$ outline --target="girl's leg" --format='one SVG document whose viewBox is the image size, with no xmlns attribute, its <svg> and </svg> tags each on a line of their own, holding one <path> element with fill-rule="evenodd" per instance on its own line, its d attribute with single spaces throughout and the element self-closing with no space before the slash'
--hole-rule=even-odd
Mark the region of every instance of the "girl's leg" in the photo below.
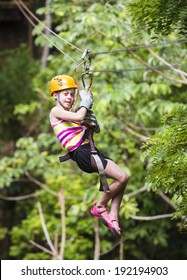
<svg viewBox="0 0 187 280">
<path fill-rule="evenodd" d="M 128 181 L 128 177 L 127 175 L 117 164 L 110 160 L 106 160 L 108 161 L 105 171 L 107 177 L 113 179 L 114 181 L 109 185 L 110 193 L 104 193 L 96 205 L 98 209 L 104 207 L 106 207 L 108 202 L 112 199 L 110 214 L 109 214 L 113 219 L 113 217 L 118 218 L 118 217 L 120 206 L 126 186 Z M 104 215 L 103 216 L 107 214 L 107 212 L 102 214 Z M 115 222 L 117 227 L 118 222 Z"/>
</svg>

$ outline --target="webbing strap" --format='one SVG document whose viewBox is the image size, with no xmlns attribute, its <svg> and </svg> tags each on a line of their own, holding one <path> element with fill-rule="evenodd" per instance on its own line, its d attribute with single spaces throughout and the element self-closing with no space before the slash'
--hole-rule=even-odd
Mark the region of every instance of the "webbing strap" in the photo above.
<svg viewBox="0 0 187 280">
<path fill-rule="evenodd" d="M 69 153 L 67 153 L 59 157 L 59 161 L 62 162 L 66 161 L 70 159 L 70 157 Z"/>
<path fill-rule="evenodd" d="M 96 150 L 95 147 L 92 135 L 93 134 L 89 133 L 88 138 L 90 142 L 91 152 L 91 161 L 92 167 L 97 169 L 100 176 L 102 186 L 105 193 L 110 193 L 110 191 L 106 177 L 106 176 L 103 164 L 99 156 L 98 155 Z"/>
<path fill-rule="evenodd" d="M 104 192 L 106 193 L 110 193 L 110 189 L 109 189 L 107 181 L 106 176 L 103 165 L 101 160 L 97 154 L 91 154 L 92 159 L 93 158 L 95 162 L 94 167 L 96 164 L 97 168 L 97 169 L 99 173 L 101 182 L 103 189 Z"/>
<path fill-rule="evenodd" d="M 100 176 L 101 183 L 103 188 L 103 191 L 106 193 L 110 193 L 110 191 L 107 180 L 103 164 L 101 160 L 96 151 L 93 139 L 91 132 L 90 132 L 87 137 L 88 138 L 90 142 L 91 152 L 91 164 L 93 168 L 97 170 Z M 62 162 L 66 161 L 70 159 L 70 157 L 69 153 L 66 153 L 66 154 L 59 157 L 59 161 Z"/>
</svg>

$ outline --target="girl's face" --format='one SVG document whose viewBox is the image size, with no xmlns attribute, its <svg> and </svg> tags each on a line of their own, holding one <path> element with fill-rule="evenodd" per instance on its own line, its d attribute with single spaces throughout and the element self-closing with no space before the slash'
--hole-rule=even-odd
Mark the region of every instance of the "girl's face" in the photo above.
<svg viewBox="0 0 187 280">
<path fill-rule="evenodd" d="M 72 106 L 75 98 L 75 89 L 65 89 L 67 90 L 63 90 L 59 93 L 59 97 L 58 97 L 62 105 L 65 110 L 69 110 Z"/>
</svg>

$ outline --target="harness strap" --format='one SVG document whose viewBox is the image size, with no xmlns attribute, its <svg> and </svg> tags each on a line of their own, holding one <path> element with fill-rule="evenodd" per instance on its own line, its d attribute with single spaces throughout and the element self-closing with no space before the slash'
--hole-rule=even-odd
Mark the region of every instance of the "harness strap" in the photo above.
<svg viewBox="0 0 187 280">
<path fill-rule="evenodd" d="M 59 161 L 62 162 L 66 161 L 70 159 L 70 157 L 69 153 L 67 153 L 59 157 Z"/>
<path fill-rule="evenodd" d="M 97 169 L 100 176 L 101 183 L 104 191 L 106 193 L 110 193 L 110 188 L 109 190 L 108 183 L 106 177 L 105 171 L 103 165 L 103 164 L 99 156 L 98 155 L 96 150 L 95 147 L 92 135 L 92 133 L 89 133 L 88 138 L 90 142 L 91 152 L 91 164 L 93 168 Z"/>
<path fill-rule="evenodd" d="M 91 164 L 93 168 L 97 170 L 100 176 L 100 178 L 103 189 L 105 193 L 110 193 L 110 190 L 108 186 L 108 182 L 107 181 L 105 172 L 102 161 L 101 160 L 97 153 L 93 139 L 93 137 L 91 132 L 90 130 L 87 136 L 87 137 L 90 142 L 91 152 Z M 70 153 L 67 153 L 59 157 L 59 160 L 61 163 L 66 161 L 70 159 L 71 158 L 69 154 Z"/>
</svg>

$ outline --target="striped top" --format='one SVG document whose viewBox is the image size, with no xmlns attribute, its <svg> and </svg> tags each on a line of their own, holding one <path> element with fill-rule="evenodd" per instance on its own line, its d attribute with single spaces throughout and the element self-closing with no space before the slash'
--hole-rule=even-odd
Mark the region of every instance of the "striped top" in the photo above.
<svg viewBox="0 0 187 280">
<path fill-rule="evenodd" d="M 55 123 L 51 123 L 51 125 L 55 133 L 63 148 L 68 151 L 72 151 L 78 148 L 82 142 L 83 140 L 84 134 L 85 136 L 86 127 L 80 125 L 75 123 L 64 120 L 60 120 L 60 121 Z"/>
</svg>

